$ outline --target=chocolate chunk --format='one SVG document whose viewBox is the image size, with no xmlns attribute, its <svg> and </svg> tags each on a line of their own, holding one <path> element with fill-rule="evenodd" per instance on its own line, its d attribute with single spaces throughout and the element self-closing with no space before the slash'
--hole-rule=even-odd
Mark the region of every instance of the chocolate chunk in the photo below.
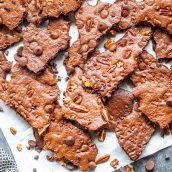
<svg viewBox="0 0 172 172">
<path fill-rule="evenodd" d="M 53 0 L 51 1 L 39 0 L 42 11 L 42 15 L 45 17 L 59 17 L 61 14 L 66 15 L 70 12 L 73 12 L 77 10 L 81 5 L 81 0 Z"/>
<path fill-rule="evenodd" d="M 148 172 L 150 172 L 154 170 L 154 166 L 155 166 L 154 162 L 152 160 L 148 160 L 146 163 L 145 167 Z"/>
<path fill-rule="evenodd" d="M 113 91 L 115 91 L 120 83 L 134 71 L 137 67 L 137 60 L 138 56 L 142 53 L 143 49 L 147 44 L 148 40 L 150 39 L 151 33 L 151 28 L 142 26 L 137 28 L 135 27 L 129 29 L 123 38 L 119 40 L 116 44 L 116 51 L 112 52 L 108 51 L 108 50 L 102 53 L 99 53 L 92 57 L 88 60 L 84 67 L 84 74 L 90 83 L 90 84 L 94 91 L 101 95 L 103 97 L 110 97 Z"/>
<path fill-rule="evenodd" d="M 52 105 L 56 106 L 57 102 L 59 98 L 59 88 L 54 85 L 49 85 L 50 81 L 46 82 L 46 79 L 52 77 L 52 75 L 54 76 L 56 75 L 50 72 L 52 71 L 46 72 L 46 71 L 50 69 L 48 67 L 45 72 L 44 72 L 40 75 L 36 75 L 28 70 L 21 67 L 17 64 L 13 67 L 12 72 L 12 78 L 9 82 L 5 80 L 2 82 L 0 82 L 0 98 L 9 106 L 21 115 L 32 127 L 37 129 L 40 136 L 42 134 L 49 125 L 51 117 L 52 112 L 50 113 L 46 111 L 45 107 L 48 105 Z M 57 84 L 55 83 L 57 82 L 54 83 L 54 79 L 52 84 Z"/>
<path fill-rule="evenodd" d="M 51 122 L 51 123 L 46 134 L 45 133 L 44 142 L 45 144 L 44 149 L 46 149 L 50 150 L 54 152 L 54 154 L 51 159 L 57 160 L 64 159 L 68 160 L 74 165 L 79 166 L 81 171 L 87 171 L 93 167 L 89 164 L 95 162 L 95 159 L 98 152 L 96 146 L 86 134 L 80 129 L 74 126 L 69 122 L 63 121 L 53 121 L 55 122 Z M 66 138 L 69 138 L 76 141 L 72 145 L 64 144 L 66 142 Z M 81 149 L 84 144 L 87 144 L 89 149 L 85 152 L 81 151 Z"/>
<path fill-rule="evenodd" d="M 119 26 L 122 29 L 126 29 L 137 24 L 142 23 L 150 24 L 155 27 L 160 27 L 166 30 L 171 34 L 172 34 L 172 5 L 171 0 L 149 0 L 139 1 L 131 0 L 127 0 L 125 1 L 121 1 L 122 7 L 122 15 L 123 13 Z"/>
<path fill-rule="evenodd" d="M 74 73 L 71 77 L 68 84 L 66 93 L 66 97 L 64 100 L 64 105 L 62 108 L 63 113 L 65 118 L 75 121 L 81 125 L 81 126 L 85 127 L 90 130 L 97 130 L 105 126 L 108 123 L 104 120 L 104 116 L 107 116 L 107 112 L 101 100 L 96 94 L 92 94 L 87 90 L 82 87 L 84 87 L 83 80 L 83 74 L 82 70 L 78 67 L 77 66 Z M 90 84 L 85 81 L 85 84 Z"/>
<path fill-rule="evenodd" d="M 0 51 L 0 80 L 3 79 L 7 78 L 6 77 L 6 75 L 11 69 L 11 67 L 12 63 L 8 61 L 7 60 L 4 54 L 4 52 Z"/>
<path fill-rule="evenodd" d="M 107 101 L 106 107 L 110 115 L 109 116 L 109 128 L 111 129 L 115 129 L 118 124 L 127 116 L 132 112 L 133 102 L 134 97 L 133 97 L 131 92 L 126 91 L 122 89 L 120 89 L 118 90 L 112 94 L 112 96 L 108 102 Z"/>
<path fill-rule="evenodd" d="M 159 128 L 164 129 L 168 127 L 172 121 L 172 107 L 168 106 L 167 103 L 168 99 L 172 97 L 172 71 L 167 68 L 166 66 L 162 65 L 157 65 L 156 59 L 151 55 L 145 51 L 144 51 L 142 55 L 140 56 L 139 61 L 139 66 L 138 68 L 134 73 L 131 78 L 135 86 L 134 91 L 134 95 L 139 101 L 139 110 L 141 110 L 152 122 L 156 123 L 161 127 Z"/>
<path fill-rule="evenodd" d="M 22 35 L 21 31 L 19 32 L 18 33 L 17 28 L 14 30 L 10 30 L 6 27 L 5 26 L 1 26 L 0 29 L 0 50 L 1 50 L 5 49 L 14 44 L 18 42 L 19 42 L 22 37 Z"/>
<path fill-rule="evenodd" d="M 15 59 L 23 66 L 22 63 L 22 58 L 23 56 L 26 60 L 27 57 L 27 63 L 25 64 L 29 70 L 34 71 L 32 72 L 37 73 L 44 69 L 47 65 L 50 60 L 54 59 L 59 52 L 66 49 L 69 43 L 70 38 L 68 34 L 69 30 L 69 21 L 65 20 L 62 18 L 58 19 L 50 20 L 47 31 L 46 29 L 37 28 L 34 24 L 30 24 L 26 29 L 23 36 L 24 38 L 24 47 L 22 53 L 22 57 L 16 57 Z M 51 38 L 52 33 L 57 35 L 57 39 Z"/>
<path fill-rule="evenodd" d="M 119 23 L 121 16 L 121 9 L 118 3 L 111 4 L 99 1 L 98 1 L 96 5 L 94 6 L 89 5 L 88 2 L 84 2 L 79 10 L 77 11 L 76 16 L 76 23 L 78 27 L 79 31 L 79 39 L 68 49 L 69 57 L 65 62 L 68 72 L 68 73 L 73 72 L 72 68 L 76 67 L 74 66 L 82 65 L 89 55 L 98 45 L 102 39 L 102 36 L 106 34 L 112 27 L 118 23 Z"/>
<path fill-rule="evenodd" d="M 154 49 L 155 47 L 156 56 L 158 59 L 165 58 L 171 59 L 172 57 L 172 36 L 168 34 L 161 30 L 156 30 L 154 34 L 154 38 L 155 44 Z"/>
<path fill-rule="evenodd" d="M 116 127 L 115 131 L 120 145 L 128 155 L 129 156 L 131 160 L 137 160 L 141 154 L 144 149 L 145 145 L 147 144 L 155 130 L 153 126 L 150 122 L 144 115 L 137 111 L 137 109 L 133 109 L 133 112 L 122 120 Z"/>
<path fill-rule="evenodd" d="M 40 6 L 39 0 L 28 0 L 30 1 L 25 1 L 26 14 L 26 18 L 29 23 L 32 23 L 36 25 L 40 24 L 43 20 L 44 18 L 42 14 L 42 10 Z"/>
<path fill-rule="evenodd" d="M 22 20 L 23 19 L 24 11 L 23 2 L 20 0 L 3 0 L 0 4 L 0 25 L 2 24 L 6 26 L 11 30 L 12 30 L 18 26 Z"/>
</svg>

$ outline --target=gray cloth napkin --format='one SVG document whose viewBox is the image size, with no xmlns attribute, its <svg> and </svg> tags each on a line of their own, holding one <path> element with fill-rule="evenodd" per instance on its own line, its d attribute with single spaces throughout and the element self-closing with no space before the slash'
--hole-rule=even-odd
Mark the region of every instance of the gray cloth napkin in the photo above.
<svg viewBox="0 0 172 172">
<path fill-rule="evenodd" d="M 0 172 L 19 172 L 17 168 L 17 166 L 12 153 L 10 148 L 3 134 L 1 128 L 0 131 Z"/>
</svg>

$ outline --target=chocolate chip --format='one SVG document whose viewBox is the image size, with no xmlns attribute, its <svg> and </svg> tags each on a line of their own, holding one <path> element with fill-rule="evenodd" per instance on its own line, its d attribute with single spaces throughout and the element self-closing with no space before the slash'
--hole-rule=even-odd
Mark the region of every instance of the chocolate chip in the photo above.
<svg viewBox="0 0 172 172">
<path fill-rule="evenodd" d="M 81 147 L 81 151 L 84 152 L 88 151 L 89 149 L 88 145 L 84 145 Z"/>
<path fill-rule="evenodd" d="M 29 140 L 28 143 L 31 148 L 33 148 L 37 146 L 36 141 L 32 140 Z"/>
<path fill-rule="evenodd" d="M 108 28 L 106 24 L 102 22 L 100 23 L 99 23 L 97 27 L 100 32 L 103 31 L 104 31 Z"/>
<path fill-rule="evenodd" d="M 89 47 L 92 48 L 96 47 L 97 43 L 95 40 L 90 40 L 88 44 Z"/>
<path fill-rule="evenodd" d="M 20 65 L 21 66 L 27 66 L 25 65 L 29 62 L 28 61 L 26 57 L 20 57 L 16 55 L 15 54 L 14 58 Z"/>
<path fill-rule="evenodd" d="M 107 17 L 109 14 L 110 13 L 106 10 L 102 10 L 100 14 L 100 15 L 103 19 L 107 18 Z"/>
<path fill-rule="evenodd" d="M 22 57 L 22 55 L 23 47 L 19 47 L 17 50 L 17 55 L 21 57 Z"/>
<path fill-rule="evenodd" d="M 52 113 L 54 110 L 54 106 L 52 105 L 46 105 L 45 107 L 45 111 L 48 113 Z"/>
<path fill-rule="evenodd" d="M 145 165 L 146 170 L 150 172 L 154 170 L 154 166 L 155 166 L 154 162 L 152 160 L 148 160 L 146 163 L 146 167 Z"/>
<path fill-rule="evenodd" d="M 171 107 L 172 107 L 172 98 L 168 98 L 166 102 L 167 105 Z"/>
<path fill-rule="evenodd" d="M 41 47 L 39 46 L 34 49 L 34 53 L 37 57 L 38 56 L 42 55 L 43 51 Z"/>
<path fill-rule="evenodd" d="M 9 51 L 7 50 L 3 53 L 7 56 L 9 55 Z"/>
<path fill-rule="evenodd" d="M 37 155 L 33 157 L 35 158 L 33 159 L 38 160 L 39 159 L 39 155 Z"/>
<path fill-rule="evenodd" d="M 165 156 L 165 160 L 169 160 L 170 158 L 170 157 L 167 153 Z"/>
<path fill-rule="evenodd" d="M 69 77 L 66 77 L 65 79 L 66 83 L 69 79 Z"/>
<path fill-rule="evenodd" d="M 37 169 L 35 168 L 33 168 L 33 172 L 37 172 Z"/>
<path fill-rule="evenodd" d="M 75 166 L 71 163 L 70 162 L 66 164 L 66 168 L 69 170 L 74 170 Z"/>
<path fill-rule="evenodd" d="M 90 163 L 89 161 L 89 166 L 90 170 L 94 170 L 96 167 L 97 166 L 95 162 L 91 161 Z"/>
<path fill-rule="evenodd" d="M 66 140 L 65 141 L 66 145 L 70 146 L 74 145 L 75 141 L 75 140 L 72 136 L 68 136 Z"/>
<path fill-rule="evenodd" d="M 0 112 L 3 112 L 3 109 L 0 105 Z"/>
<path fill-rule="evenodd" d="M 56 33 L 51 33 L 50 36 L 52 39 L 56 39 L 60 36 Z"/>
<path fill-rule="evenodd" d="M 25 147 L 29 150 L 30 150 L 30 146 Z"/>
<path fill-rule="evenodd" d="M 43 150 L 40 149 L 38 149 L 37 152 L 39 153 Z"/>
<path fill-rule="evenodd" d="M 81 52 L 87 52 L 89 47 L 88 46 L 87 44 L 83 45 L 81 48 Z"/>
</svg>

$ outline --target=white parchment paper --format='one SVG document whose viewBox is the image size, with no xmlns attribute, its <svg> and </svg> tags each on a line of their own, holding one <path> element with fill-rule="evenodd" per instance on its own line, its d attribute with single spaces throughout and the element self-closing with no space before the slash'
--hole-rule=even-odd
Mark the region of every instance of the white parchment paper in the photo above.
<svg viewBox="0 0 172 172">
<path fill-rule="evenodd" d="M 50 152 L 46 151 L 42 151 L 40 154 L 33 150 L 27 150 L 26 148 L 28 144 L 28 139 L 34 139 L 32 128 L 18 115 L 1 101 L 0 102 L 0 106 L 3 107 L 4 112 L 0 112 L 0 127 L 3 131 L 4 134 L 11 148 L 17 163 L 20 172 L 32 172 L 33 168 L 37 168 L 37 172 L 66 172 L 69 171 L 56 162 L 50 162 L 46 160 L 46 155 Z M 107 135 L 106 140 L 102 143 L 96 140 L 94 140 L 97 145 L 99 152 L 98 157 L 105 154 L 110 154 L 111 156 L 109 161 L 100 165 L 96 168 L 95 172 L 110 172 L 115 170 L 109 165 L 112 159 L 116 158 L 120 161 L 119 167 L 126 165 L 131 162 L 127 155 L 125 153 L 120 147 L 117 140 L 116 135 L 112 132 L 108 132 Z M 162 138 L 159 131 L 157 131 L 152 138 L 146 147 L 141 157 L 144 157 L 164 148 L 172 145 L 172 136 L 170 135 Z M 67 75 L 65 68 L 63 65 L 63 61 L 67 55 L 67 53 L 61 53 L 54 62 L 56 62 L 59 73 L 58 75 L 62 77 L 62 81 L 58 83 L 61 91 L 61 102 L 62 104 L 63 91 L 65 91 L 67 83 L 65 82 L 65 78 Z M 78 33 L 77 28 L 73 20 L 70 31 L 70 36 L 72 37 L 71 44 L 78 38 Z M 22 41 L 18 44 L 9 49 L 9 55 L 7 56 L 7 60 L 14 61 L 13 57 L 16 52 L 18 46 L 22 45 Z M 125 82 L 120 86 L 126 89 L 132 91 L 131 84 Z M 152 43 L 151 40 L 146 48 L 149 52 L 155 56 L 155 54 L 152 49 Z M 17 133 L 15 136 L 10 133 L 10 127 L 13 127 L 17 129 Z M 16 147 L 20 142 L 23 146 L 22 152 L 18 152 Z M 106 37 L 99 47 L 101 51 L 104 51 L 103 45 L 104 41 L 105 43 Z M 117 40 L 123 36 L 123 33 L 118 34 L 115 40 Z M 88 2 L 92 4 L 96 4 L 96 0 L 89 0 Z M 34 156 L 39 154 L 39 159 L 34 161 Z M 112 3 L 116 0 L 103 0 L 106 2 Z M 70 18 L 73 19 L 73 15 L 70 15 Z M 10 80 L 10 76 L 8 76 L 7 80 Z"/>
</svg>

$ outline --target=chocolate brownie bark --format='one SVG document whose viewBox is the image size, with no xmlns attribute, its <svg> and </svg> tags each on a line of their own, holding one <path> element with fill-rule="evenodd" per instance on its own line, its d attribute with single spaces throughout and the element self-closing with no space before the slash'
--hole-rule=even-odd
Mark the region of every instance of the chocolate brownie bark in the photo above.
<svg viewBox="0 0 172 172">
<path fill-rule="evenodd" d="M 142 52 L 144 48 L 147 44 L 149 39 L 150 39 L 152 32 L 150 27 L 146 27 L 142 26 L 137 28 L 135 27 L 129 29 L 122 39 L 121 39 L 116 43 L 112 45 L 111 45 L 110 49 L 111 51 L 108 50 L 102 53 L 100 53 L 90 58 L 87 62 L 84 67 L 84 74 L 90 84 L 89 83 L 89 87 L 92 87 L 94 91 L 98 93 L 103 97 L 110 97 L 113 91 L 115 91 L 120 83 L 134 71 L 137 67 L 137 61 L 138 57 Z"/>
<path fill-rule="evenodd" d="M 76 22 L 79 32 L 79 39 L 70 47 L 68 51 L 69 53 L 69 58 L 66 62 L 67 69 L 70 73 L 73 68 L 78 65 L 84 63 L 84 60 L 86 60 L 89 54 L 94 51 L 94 50 L 100 42 L 102 37 L 115 25 L 120 22 L 121 14 L 121 9 L 118 3 L 111 4 L 99 1 L 97 3 L 95 6 L 90 5 L 85 1 L 77 12 L 76 15 Z"/>
<path fill-rule="evenodd" d="M 150 24 L 155 27 L 160 27 L 166 30 L 171 34 L 172 34 L 172 5 L 171 0 L 146 0 L 142 1 L 130 0 L 123 0 L 125 1 L 121 1 L 122 5 L 122 17 L 119 26 L 122 29 L 126 29 L 132 26 L 137 24 L 142 23 Z"/>
<path fill-rule="evenodd" d="M 140 112 L 135 109 L 134 109 L 132 113 L 126 117 L 117 125 L 115 130 L 118 141 L 120 145 L 128 155 L 132 161 L 133 159 L 134 161 L 138 159 L 144 149 L 145 146 L 149 141 L 155 130 L 153 126 L 149 120 Z"/>
<path fill-rule="evenodd" d="M 101 100 L 96 94 L 92 94 L 90 91 L 85 89 L 85 85 L 87 85 L 87 81 L 83 80 L 86 78 L 84 78 L 82 70 L 78 67 L 76 67 L 74 72 L 70 79 L 67 87 L 66 96 L 64 100 L 64 105 L 62 108 L 63 114 L 65 118 L 75 121 L 81 125 L 82 126 L 90 130 L 94 131 L 106 126 L 107 125 L 108 115 L 106 110 Z"/>
<path fill-rule="evenodd" d="M 35 73 L 37 73 L 44 69 L 48 64 L 49 61 L 55 58 L 57 54 L 61 51 L 66 49 L 68 46 L 70 38 L 68 33 L 69 31 L 70 23 L 69 21 L 62 18 L 58 18 L 60 19 L 54 19 L 50 20 L 48 27 L 48 29 L 42 29 L 37 27 L 33 24 L 29 25 L 24 32 L 23 36 L 24 40 L 24 47 L 21 54 L 16 56 L 16 60 L 23 66 L 27 66 L 27 68 Z M 25 64 L 23 63 L 23 59 L 25 59 Z"/>
<path fill-rule="evenodd" d="M 41 135 L 46 129 L 49 126 L 52 112 L 53 112 L 55 107 L 58 103 L 59 95 L 59 91 L 58 87 L 55 86 L 57 80 L 55 79 L 55 75 L 52 70 L 48 68 L 45 70 L 49 70 L 49 72 L 45 72 L 40 75 L 42 76 L 37 76 L 33 73 L 32 73 L 28 70 L 21 67 L 17 64 L 13 67 L 12 72 L 12 76 L 10 81 L 9 82 L 5 80 L 1 81 L 0 86 L 0 97 L 7 105 L 13 109 L 23 117 L 33 128 L 37 129 L 39 134 Z M 46 82 L 49 77 L 52 82 L 50 85 L 50 81 Z"/>
<path fill-rule="evenodd" d="M 2 24 L 9 28 L 11 30 L 12 30 L 18 26 L 21 22 L 23 18 L 24 12 L 25 10 L 23 6 L 23 1 L 21 0 L 1 0 L 0 5 L 0 25 Z"/>
<path fill-rule="evenodd" d="M 1 26 L 0 29 L 0 50 L 1 50 L 5 49 L 14 44 L 18 42 L 19 42 L 22 37 L 22 30 L 21 26 L 19 26 L 15 29 L 14 30 L 10 30 L 6 27 L 5 26 Z"/>
<path fill-rule="evenodd" d="M 70 12 L 73 12 L 77 10 L 81 5 L 82 1 L 80 0 L 53 0 L 47 1 L 43 0 L 39 0 L 42 11 L 42 15 L 46 17 L 59 17 L 61 14 L 66 15 Z"/>
<path fill-rule="evenodd" d="M 166 66 L 159 64 L 156 63 L 156 59 L 151 55 L 145 51 L 144 51 L 139 60 L 139 64 L 138 68 L 134 73 L 131 78 L 135 86 L 133 94 L 139 101 L 139 110 L 140 110 L 153 122 L 159 125 L 161 129 L 165 129 L 166 128 L 171 124 L 172 120 L 172 107 L 170 103 L 171 102 L 172 92 L 172 71 L 167 68 Z"/>
<path fill-rule="evenodd" d="M 6 78 L 6 74 L 11 70 L 11 67 L 12 63 L 7 60 L 5 56 L 3 51 L 0 51 L 0 80 L 4 80 Z"/>
<path fill-rule="evenodd" d="M 41 9 L 39 0 L 28 0 L 30 1 L 25 1 L 25 7 L 26 11 L 25 9 L 26 13 L 26 18 L 29 23 L 32 23 L 37 25 L 41 23 L 42 22 L 44 18 L 42 14 L 42 9 Z"/>
<path fill-rule="evenodd" d="M 159 59 L 165 58 L 170 59 L 172 58 L 172 36 L 168 34 L 161 30 L 157 29 L 154 33 L 154 42 L 155 40 L 154 44 L 155 42 L 154 48 L 156 53 L 156 57 Z"/>
<path fill-rule="evenodd" d="M 44 142 L 44 149 L 53 151 L 54 155 L 51 158 L 51 160 L 60 160 L 62 159 L 70 161 L 73 164 L 79 167 L 81 171 L 88 171 L 93 169 L 93 165 L 91 164 L 95 164 L 94 168 L 96 167 L 95 160 L 96 157 L 98 153 L 98 150 L 96 146 L 85 132 L 78 128 L 73 125 L 69 122 L 63 120 L 59 121 L 55 121 L 51 122 L 51 123 L 46 134 L 45 133 Z"/>
<path fill-rule="evenodd" d="M 133 107 L 133 103 L 134 97 L 131 92 L 122 89 L 118 89 L 117 91 L 113 93 L 111 97 L 105 105 L 109 113 L 109 124 L 108 128 L 113 129 L 115 129 L 118 124 L 127 116 L 132 112 Z"/>
</svg>

